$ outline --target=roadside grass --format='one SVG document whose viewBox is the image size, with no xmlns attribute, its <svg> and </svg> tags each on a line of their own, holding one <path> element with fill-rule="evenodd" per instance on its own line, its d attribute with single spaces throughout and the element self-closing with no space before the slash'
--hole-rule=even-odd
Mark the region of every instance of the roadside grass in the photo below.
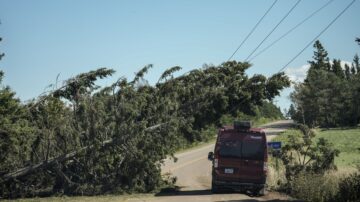
<svg viewBox="0 0 360 202">
<path fill-rule="evenodd" d="M 335 158 L 335 165 L 339 168 L 345 168 L 350 167 L 354 168 L 360 165 L 360 128 L 344 129 L 339 129 L 315 129 L 316 133 L 315 140 L 320 138 L 324 138 L 333 144 L 334 148 L 338 149 L 340 151 L 340 155 Z M 294 129 L 290 129 L 285 131 L 273 139 L 273 141 L 281 141 L 283 145 L 286 144 L 288 135 L 293 135 L 300 136 L 302 135 L 300 131 Z"/>
<path fill-rule="evenodd" d="M 351 182 L 353 175 L 359 171 L 358 166 L 360 166 L 360 128 L 336 128 L 334 129 L 316 129 L 315 141 L 320 138 L 323 138 L 329 141 L 334 147 L 340 151 L 340 155 L 335 158 L 335 164 L 338 169 L 328 171 L 323 175 L 304 172 L 295 177 L 293 182 L 291 182 L 291 196 L 307 201 L 343 201 L 348 198 L 335 198 L 344 192 L 340 190 L 353 190 L 357 188 L 353 185 L 359 182 Z M 286 182 L 285 173 L 285 167 L 280 160 L 270 156 L 269 161 L 269 173 L 267 181 L 268 190 L 285 191 L 284 186 Z M 299 130 L 293 129 L 288 129 L 273 139 L 273 141 L 281 141 L 283 145 L 287 144 L 288 135 L 302 136 L 302 134 Z M 341 189 L 341 183 L 343 183 L 346 182 L 349 187 Z M 353 194 L 358 192 L 355 192 L 348 191 Z"/>
<path fill-rule="evenodd" d="M 335 148 L 339 150 L 340 152 L 339 156 L 335 158 L 335 163 L 339 168 L 348 167 L 357 167 L 360 163 L 360 128 L 354 128 L 350 129 L 328 129 L 330 130 L 320 129 L 316 130 L 317 133 L 316 138 L 321 138 L 321 137 L 326 139 L 333 144 Z"/>
</svg>

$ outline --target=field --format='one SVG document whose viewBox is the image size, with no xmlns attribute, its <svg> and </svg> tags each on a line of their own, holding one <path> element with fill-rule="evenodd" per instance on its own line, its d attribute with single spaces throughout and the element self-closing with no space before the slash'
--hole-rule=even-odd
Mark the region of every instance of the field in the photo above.
<svg viewBox="0 0 360 202">
<path fill-rule="evenodd" d="M 335 158 L 335 164 L 340 168 L 355 167 L 360 164 L 360 128 L 356 128 L 354 129 L 316 129 L 316 134 L 315 139 L 324 138 L 333 144 L 334 147 L 340 151 L 340 155 Z M 283 141 L 286 145 L 286 137 L 293 134 L 298 135 L 302 135 L 299 131 L 292 129 L 283 133 L 274 139 L 273 141 Z"/>
<path fill-rule="evenodd" d="M 318 135 L 315 137 L 318 138 L 323 137 L 333 144 L 335 148 L 336 148 L 340 151 L 340 155 L 335 159 L 335 164 L 339 167 L 350 167 L 348 166 L 355 167 L 356 165 L 360 165 L 360 130 L 359 128 L 357 129 L 338 129 L 322 130 L 318 130 Z"/>
</svg>

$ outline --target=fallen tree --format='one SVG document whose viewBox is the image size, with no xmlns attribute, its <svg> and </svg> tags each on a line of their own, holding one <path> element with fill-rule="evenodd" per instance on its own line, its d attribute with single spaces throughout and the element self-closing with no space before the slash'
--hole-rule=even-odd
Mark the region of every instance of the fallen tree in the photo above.
<svg viewBox="0 0 360 202">
<path fill-rule="evenodd" d="M 249 78 L 244 72 L 251 64 L 232 61 L 218 66 L 209 66 L 175 78 L 171 75 L 181 67 L 171 68 L 163 73 L 158 82 L 152 87 L 143 77 L 152 66 L 146 66 L 137 73 L 132 81 L 122 78 L 109 87 L 99 88 L 94 84 L 97 79 L 111 75 L 114 71 L 103 68 L 80 75 L 70 79 L 61 87 L 21 107 L 22 114 L 18 115 L 9 114 L 2 123 L 0 118 L 0 129 L 4 129 L 7 140 L 1 143 L 10 149 L 3 150 L 0 168 L 0 197 L 13 198 L 21 196 L 36 196 L 39 190 L 47 190 L 51 193 L 78 194 L 93 194 L 128 192 L 149 192 L 164 183 L 161 177 L 161 163 L 168 155 L 172 155 L 182 144 L 205 140 L 210 134 L 201 132 L 208 127 L 220 124 L 220 118 L 225 114 L 236 116 L 240 114 L 254 115 L 263 102 L 270 100 L 289 84 L 287 77 L 281 73 L 268 78 L 258 74 Z M 20 134 L 16 133 L 25 123 L 31 128 Z M 16 124 L 7 124 L 16 119 L 22 117 Z M 10 153 L 13 151 L 21 151 L 21 153 Z"/>
</svg>

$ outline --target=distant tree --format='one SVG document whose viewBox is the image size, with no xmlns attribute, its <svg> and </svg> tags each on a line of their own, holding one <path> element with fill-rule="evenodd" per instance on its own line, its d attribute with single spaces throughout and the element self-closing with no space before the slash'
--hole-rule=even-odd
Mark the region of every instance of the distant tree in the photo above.
<svg viewBox="0 0 360 202">
<path fill-rule="evenodd" d="M 352 73 L 353 71 L 355 75 L 355 71 L 356 69 L 356 73 L 359 74 L 360 72 L 360 63 L 359 56 L 356 54 L 354 57 L 352 65 Z"/>
<path fill-rule="evenodd" d="M 296 110 L 293 104 L 291 104 L 288 111 L 287 116 L 292 118 L 293 119 L 294 119 L 296 112 Z"/>
<path fill-rule="evenodd" d="M 0 51 L 0 61 L 5 55 L 5 53 L 1 53 Z M 0 36 L 0 41 L 1 43 L 2 39 Z"/>
<path fill-rule="evenodd" d="M 350 66 L 347 64 L 345 64 L 345 73 L 344 71 L 345 77 L 346 79 L 350 79 L 352 75 Z"/>
<path fill-rule="evenodd" d="M 333 64 L 331 66 L 331 71 L 337 76 L 341 79 L 344 79 L 345 77 L 344 72 L 341 66 L 341 62 L 338 58 L 338 60 L 334 59 L 333 62 Z"/>
<path fill-rule="evenodd" d="M 284 118 L 283 114 L 282 114 L 280 109 L 274 104 L 272 102 L 264 101 L 261 106 L 257 107 L 259 108 L 259 113 L 257 115 L 261 117 L 275 119 L 280 119 Z"/>
<path fill-rule="evenodd" d="M 334 59 L 331 65 L 330 63 L 326 51 L 318 40 L 314 45 L 316 50 L 314 53 L 314 61 L 309 61 L 310 67 L 306 78 L 304 82 L 295 86 L 295 91 L 291 94 L 291 98 L 296 107 L 297 114 L 293 118 L 301 123 L 305 123 L 311 127 L 317 126 L 328 127 L 333 127 L 343 125 L 356 125 L 358 122 L 359 116 L 357 107 L 359 98 L 357 94 L 357 77 L 354 76 L 355 70 L 359 65 L 359 60 L 356 55 L 351 70 L 348 65 L 345 65 L 345 71 L 341 66 L 341 60 Z"/>
<path fill-rule="evenodd" d="M 330 70 L 330 65 L 327 51 L 326 51 L 322 45 L 319 40 L 315 41 L 315 42 L 313 47 L 317 50 L 314 51 L 314 55 L 313 57 L 314 61 L 309 61 L 310 64 L 312 69 L 317 70 Z"/>
</svg>

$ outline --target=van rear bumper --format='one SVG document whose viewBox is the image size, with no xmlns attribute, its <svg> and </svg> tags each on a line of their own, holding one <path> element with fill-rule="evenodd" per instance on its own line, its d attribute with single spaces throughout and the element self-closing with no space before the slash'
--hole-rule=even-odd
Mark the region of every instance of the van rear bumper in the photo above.
<svg viewBox="0 0 360 202">
<path fill-rule="evenodd" d="M 218 188 L 227 188 L 239 190 L 244 190 L 257 189 L 261 189 L 265 187 L 265 179 L 263 183 L 251 183 L 245 182 L 227 181 L 217 180 L 213 180 L 212 183 Z"/>
</svg>

